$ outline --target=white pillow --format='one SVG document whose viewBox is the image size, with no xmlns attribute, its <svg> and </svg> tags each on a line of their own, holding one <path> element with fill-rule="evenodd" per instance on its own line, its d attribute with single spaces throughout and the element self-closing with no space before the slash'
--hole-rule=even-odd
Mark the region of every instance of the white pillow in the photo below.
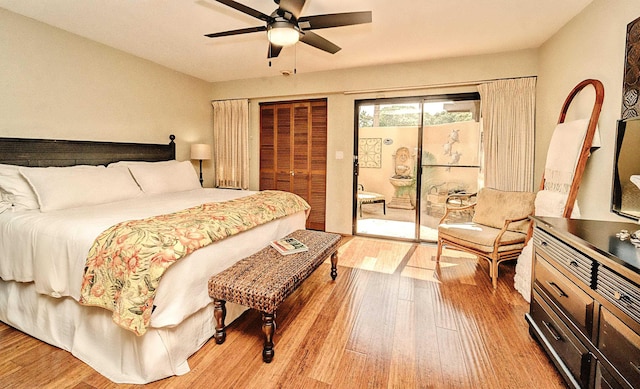
<svg viewBox="0 0 640 389">
<path fill-rule="evenodd" d="M 120 167 L 125 166 L 127 167 L 133 165 L 168 165 L 181 163 L 179 161 L 175 160 L 168 160 L 166 161 L 158 161 L 154 162 L 142 161 L 120 161 L 112 163 L 108 165 L 109 168 L 114 167 Z"/>
<path fill-rule="evenodd" d="M 140 189 L 129 173 L 128 169 L 124 167 L 107 169 L 103 166 L 92 166 L 80 165 L 69 167 L 55 167 L 20 169 L 22 174 L 32 186 L 37 196 L 41 211 L 46 212 L 57 210 L 112 202 L 136 197 L 142 195 Z"/>
<path fill-rule="evenodd" d="M 36 195 L 29 184 L 20 173 L 20 169 L 29 169 L 27 168 L 11 165 L 0 164 L 0 213 L 5 210 L 12 208 L 15 210 L 23 210 L 38 209 L 39 206 Z"/>
<path fill-rule="evenodd" d="M 150 194 L 165 193 L 189 190 L 201 188 L 198 176 L 193 166 L 190 161 L 182 161 L 184 162 L 171 163 L 133 164 L 127 166 L 131 173 L 142 190 L 146 193 Z"/>
</svg>

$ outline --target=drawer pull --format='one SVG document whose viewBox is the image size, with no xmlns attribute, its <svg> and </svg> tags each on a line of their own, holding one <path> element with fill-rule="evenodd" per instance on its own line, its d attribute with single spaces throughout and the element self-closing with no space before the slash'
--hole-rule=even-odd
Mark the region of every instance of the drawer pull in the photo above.
<svg viewBox="0 0 640 389">
<path fill-rule="evenodd" d="M 571 266 L 577 268 L 579 267 L 579 265 L 577 261 L 573 260 L 569 263 L 570 265 Z"/>
<path fill-rule="evenodd" d="M 640 374 L 640 366 L 636 365 L 633 361 L 630 361 L 631 366 L 632 366 L 635 371 L 636 372 Z"/>
<path fill-rule="evenodd" d="M 559 297 L 568 297 L 568 295 L 554 282 L 547 281 L 547 284 L 557 293 Z"/>
<path fill-rule="evenodd" d="M 548 244 L 546 241 L 542 241 L 541 244 L 541 245 L 545 247 L 549 245 Z"/>
<path fill-rule="evenodd" d="M 632 298 L 627 295 L 622 295 L 620 292 L 616 291 L 614 293 L 614 298 L 619 301 L 627 305 L 628 306 L 632 305 Z"/>
<path fill-rule="evenodd" d="M 549 332 L 556 342 L 562 340 L 562 338 L 558 333 L 551 323 L 544 321 L 542 321 L 543 324 Z"/>
</svg>

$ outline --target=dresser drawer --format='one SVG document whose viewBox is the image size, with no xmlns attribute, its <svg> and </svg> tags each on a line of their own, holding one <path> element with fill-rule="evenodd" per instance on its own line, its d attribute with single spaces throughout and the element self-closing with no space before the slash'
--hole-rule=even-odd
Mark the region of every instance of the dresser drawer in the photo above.
<svg viewBox="0 0 640 389">
<path fill-rule="evenodd" d="M 640 287 L 609 269 L 601 266 L 598 271 L 596 290 L 610 302 L 627 314 L 637 322 L 640 322 Z"/>
<path fill-rule="evenodd" d="M 535 283 L 546 292 L 546 293 L 572 320 L 582 331 L 589 338 L 591 338 L 593 325 L 593 314 L 594 300 L 585 292 L 569 279 L 540 256 L 537 255 L 535 263 Z"/>
<path fill-rule="evenodd" d="M 640 334 L 635 332 L 612 314 L 605 307 L 601 308 L 598 348 L 605 357 L 626 380 L 631 387 L 636 388 L 640 388 Z"/>
<path fill-rule="evenodd" d="M 569 374 L 575 379 L 582 388 L 587 387 L 589 376 L 591 355 L 588 351 L 563 323 L 560 319 L 544 301 L 535 290 L 531 304 L 531 317 L 533 321 L 539 329 L 539 335 L 544 337 L 546 341 L 553 349 L 560 359 L 564 367 L 558 366 L 561 370 L 567 369 Z"/>
<path fill-rule="evenodd" d="M 533 238 L 536 250 L 543 252 L 549 258 L 553 258 L 557 263 L 579 279 L 584 282 L 586 286 L 593 287 L 594 283 L 594 276 L 593 271 L 594 267 L 594 263 L 592 259 L 564 243 L 560 240 L 540 229 L 536 228 L 534 231 Z"/>
<path fill-rule="evenodd" d="M 596 362 L 596 368 L 594 384 L 594 389 L 624 389 L 624 387 L 617 382 L 604 368 L 600 362 Z"/>
</svg>

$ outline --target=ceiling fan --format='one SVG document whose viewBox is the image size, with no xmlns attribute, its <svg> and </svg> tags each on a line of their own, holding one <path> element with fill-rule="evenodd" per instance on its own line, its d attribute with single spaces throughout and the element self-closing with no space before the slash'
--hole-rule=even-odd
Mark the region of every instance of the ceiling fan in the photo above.
<svg viewBox="0 0 640 389">
<path fill-rule="evenodd" d="M 251 16 L 266 22 L 265 26 L 252 27 L 216 33 L 206 34 L 205 36 L 211 38 L 266 31 L 269 42 L 268 58 L 276 58 L 283 47 L 295 44 L 299 41 L 332 54 L 337 52 L 342 48 L 309 30 L 321 29 L 367 23 L 372 22 L 372 15 L 371 11 L 341 13 L 307 16 L 299 16 L 306 0 L 273 0 L 279 6 L 270 16 L 232 0 L 215 0 L 218 2 Z"/>
</svg>

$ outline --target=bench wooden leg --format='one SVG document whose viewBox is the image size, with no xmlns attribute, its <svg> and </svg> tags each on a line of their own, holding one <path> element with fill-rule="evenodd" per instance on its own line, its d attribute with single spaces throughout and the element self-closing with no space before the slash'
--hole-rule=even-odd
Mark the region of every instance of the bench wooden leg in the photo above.
<svg viewBox="0 0 640 389">
<path fill-rule="evenodd" d="M 338 253 L 336 250 L 331 256 L 331 276 L 333 280 L 335 280 L 337 276 L 337 265 L 338 257 Z"/>
<path fill-rule="evenodd" d="M 263 361 L 266 363 L 270 363 L 274 357 L 273 342 L 273 336 L 275 332 L 276 328 L 275 317 L 275 313 L 268 313 L 262 312 L 262 320 L 263 322 L 262 327 L 265 337 L 263 352 Z"/>
<path fill-rule="evenodd" d="M 216 320 L 216 331 L 214 336 L 217 344 L 221 344 L 225 342 L 226 336 L 225 324 L 226 312 L 226 301 L 224 300 L 214 299 L 214 316 Z"/>
</svg>

